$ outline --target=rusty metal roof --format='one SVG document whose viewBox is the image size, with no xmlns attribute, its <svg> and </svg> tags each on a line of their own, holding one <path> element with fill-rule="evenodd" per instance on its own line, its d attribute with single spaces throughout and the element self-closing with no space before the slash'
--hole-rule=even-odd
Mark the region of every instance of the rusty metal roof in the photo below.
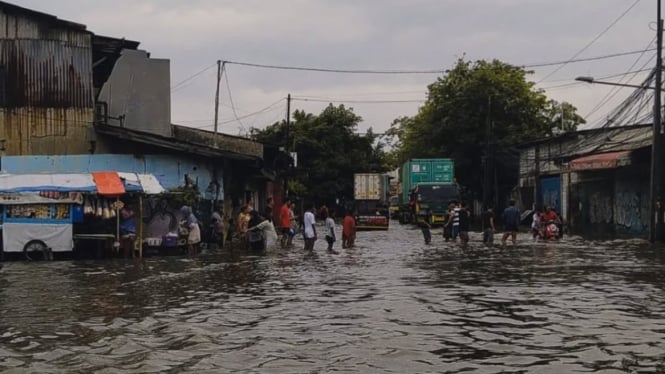
<svg viewBox="0 0 665 374">
<path fill-rule="evenodd" d="M 22 15 L 24 16 L 38 19 L 42 22 L 47 22 L 57 26 L 80 31 L 87 32 L 85 25 L 60 19 L 53 15 L 18 6 L 13 4 L 2 1 L 0 1 L 0 12 L 12 15 Z"/>
</svg>

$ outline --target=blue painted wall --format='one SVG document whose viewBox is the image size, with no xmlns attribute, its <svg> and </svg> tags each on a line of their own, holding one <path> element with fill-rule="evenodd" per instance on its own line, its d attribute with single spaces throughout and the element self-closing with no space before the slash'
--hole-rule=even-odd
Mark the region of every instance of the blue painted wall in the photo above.
<svg viewBox="0 0 665 374">
<path fill-rule="evenodd" d="M 212 181 L 216 171 L 218 185 L 223 186 L 222 179 L 222 167 L 203 162 L 183 156 L 179 157 L 171 155 L 146 155 L 138 156 L 122 154 L 96 154 L 94 155 L 38 156 L 6 156 L 1 158 L 1 170 L 8 173 L 87 173 L 97 171 L 109 171 L 128 172 L 154 175 L 166 189 L 183 186 L 186 175 L 198 184 L 199 191 L 208 198 L 215 198 L 206 194 L 206 190 Z M 218 197 L 223 198 L 223 190 Z"/>
<path fill-rule="evenodd" d="M 541 187 L 540 205 L 541 209 L 546 206 L 550 206 L 555 208 L 557 212 L 561 213 L 561 179 L 559 175 L 551 177 L 543 177 L 540 179 Z"/>
</svg>

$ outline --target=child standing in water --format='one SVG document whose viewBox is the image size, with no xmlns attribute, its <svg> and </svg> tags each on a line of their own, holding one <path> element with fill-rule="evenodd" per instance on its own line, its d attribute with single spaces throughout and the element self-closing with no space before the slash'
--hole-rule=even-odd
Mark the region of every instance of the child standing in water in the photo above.
<svg viewBox="0 0 665 374">
<path fill-rule="evenodd" d="M 328 252 L 335 254 L 338 253 L 334 251 L 333 246 L 336 240 L 335 229 L 334 213 L 334 209 L 329 209 L 328 213 L 324 213 L 325 217 L 325 237 L 328 244 Z"/>
</svg>

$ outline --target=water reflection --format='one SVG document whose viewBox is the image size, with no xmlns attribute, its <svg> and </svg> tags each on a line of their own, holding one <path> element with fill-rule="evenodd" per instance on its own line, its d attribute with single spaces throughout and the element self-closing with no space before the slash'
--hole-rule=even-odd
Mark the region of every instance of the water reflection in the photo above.
<svg viewBox="0 0 665 374">
<path fill-rule="evenodd" d="M 556 244 L 523 242 L 515 248 L 488 248 L 474 243 L 465 249 L 436 237 L 433 246 L 423 246 L 419 231 L 395 227 L 390 232 L 361 233 L 358 248 L 330 256 L 320 241 L 317 254 L 306 254 L 300 250 L 256 256 L 213 253 L 194 259 L 175 257 L 149 258 L 143 261 L 117 260 L 40 263 L 5 263 L 0 270 L 0 370 L 19 372 L 267 372 L 474 372 L 488 373 L 511 372 L 556 373 L 578 371 L 627 372 L 662 370 L 665 353 L 665 257 L 661 251 L 633 241 L 588 243 L 577 239 Z"/>
</svg>

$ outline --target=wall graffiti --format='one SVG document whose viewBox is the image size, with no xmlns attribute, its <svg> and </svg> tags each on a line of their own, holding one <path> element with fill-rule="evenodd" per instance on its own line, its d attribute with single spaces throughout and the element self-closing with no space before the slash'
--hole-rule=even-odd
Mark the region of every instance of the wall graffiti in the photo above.
<svg viewBox="0 0 665 374">
<path fill-rule="evenodd" d="M 617 177 L 615 187 L 616 193 L 615 208 L 617 225 L 622 227 L 630 232 L 636 233 L 647 232 L 649 225 L 649 211 L 650 203 L 648 186 L 640 180 L 631 175 L 621 175 Z"/>
<path fill-rule="evenodd" d="M 615 202 L 616 220 L 616 224 L 623 226 L 632 231 L 640 231 L 643 229 L 642 224 L 641 211 L 642 201 L 639 193 L 632 191 L 624 191 L 620 192 L 617 192 Z"/>
<path fill-rule="evenodd" d="M 611 223 L 613 217 L 612 200 L 610 195 L 601 193 L 595 192 L 589 196 L 589 218 L 591 223 Z"/>
</svg>

